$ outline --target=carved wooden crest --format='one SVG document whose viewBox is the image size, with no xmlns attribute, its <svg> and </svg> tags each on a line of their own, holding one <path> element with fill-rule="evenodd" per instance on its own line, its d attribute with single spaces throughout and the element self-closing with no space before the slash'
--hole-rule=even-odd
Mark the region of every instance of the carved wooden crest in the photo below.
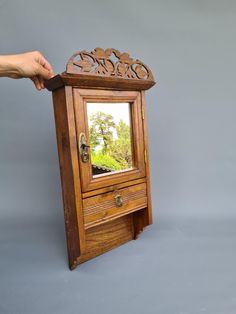
<svg viewBox="0 0 236 314">
<path fill-rule="evenodd" d="M 131 58 L 129 54 L 125 52 L 122 53 L 116 49 L 111 48 L 105 49 L 100 48 L 96 48 L 90 52 L 83 50 L 74 54 L 69 60 L 67 64 L 66 73 L 71 74 L 81 74 L 119 78 L 130 79 L 134 79 L 152 81 L 154 80 L 151 70 L 142 62 L 139 60 Z"/>
</svg>

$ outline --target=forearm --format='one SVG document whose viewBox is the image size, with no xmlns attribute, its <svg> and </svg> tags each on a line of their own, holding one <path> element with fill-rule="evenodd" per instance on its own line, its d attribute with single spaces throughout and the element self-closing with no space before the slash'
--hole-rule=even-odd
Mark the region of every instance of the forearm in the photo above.
<svg viewBox="0 0 236 314">
<path fill-rule="evenodd" d="M 14 60 L 15 56 L 13 55 L 0 55 L 0 77 L 6 77 L 17 78 L 19 75 L 19 70 L 17 66 L 15 61 Z"/>
</svg>

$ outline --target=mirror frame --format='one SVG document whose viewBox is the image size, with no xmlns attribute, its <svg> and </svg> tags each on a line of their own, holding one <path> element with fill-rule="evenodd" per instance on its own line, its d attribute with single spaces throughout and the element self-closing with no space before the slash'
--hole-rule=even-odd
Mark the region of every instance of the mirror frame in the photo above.
<svg viewBox="0 0 236 314">
<path fill-rule="evenodd" d="M 93 176 L 91 164 L 91 159 L 86 163 L 82 161 L 80 154 L 79 155 L 79 165 L 82 178 L 82 193 L 112 185 L 145 177 L 146 173 L 145 166 L 144 150 L 143 131 L 142 106 L 140 91 L 121 91 L 103 90 L 87 89 L 73 88 L 74 107 L 77 137 L 78 144 L 77 147 L 79 147 L 79 138 L 81 133 L 85 133 L 87 140 L 87 145 L 89 145 L 89 130 L 87 112 L 87 103 L 91 102 L 126 103 L 130 103 L 131 123 L 131 138 L 133 158 L 133 167 L 130 169 L 119 171 L 115 171 L 106 175 Z"/>
</svg>

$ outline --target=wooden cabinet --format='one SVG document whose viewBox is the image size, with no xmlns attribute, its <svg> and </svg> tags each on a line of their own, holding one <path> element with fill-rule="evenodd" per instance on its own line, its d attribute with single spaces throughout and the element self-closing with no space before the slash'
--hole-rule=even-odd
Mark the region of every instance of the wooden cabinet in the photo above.
<svg viewBox="0 0 236 314">
<path fill-rule="evenodd" d="M 130 240 L 135 239 L 144 227 L 152 223 L 152 218 L 147 131 L 145 111 L 146 107 L 144 91 L 152 87 L 155 83 L 150 69 L 139 60 L 134 60 L 127 54 L 111 48 L 105 49 L 97 48 L 90 52 L 84 50 L 74 54 L 68 61 L 66 71 L 47 81 L 46 86 L 53 94 L 53 99 L 62 187 L 69 262 L 70 270 L 75 268 L 79 264 Z"/>
</svg>

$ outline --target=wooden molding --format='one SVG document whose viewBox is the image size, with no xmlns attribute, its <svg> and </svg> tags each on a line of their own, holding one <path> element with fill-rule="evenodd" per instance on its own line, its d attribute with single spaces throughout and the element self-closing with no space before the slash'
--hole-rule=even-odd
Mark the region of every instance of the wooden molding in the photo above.
<svg viewBox="0 0 236 314">
<path fill-rule="evenodd" d="M 96 48 L 90 52 L 84 50 L 74 53 L 69 59 L 66 66 L 66 71 L 45 82 L 46 87 L 50 92 L 66 85 L 74 86 L 82 88 L 95 88 L 99 89 L 101 88 L 123 90 L 146 90 L 152 87 L 155 83 L 151 70 L 140 60 L 131 58 L 129 54 L 125 52 L 123 53 L 113 48 L 104 49 L 100 48 Z"/>
</svg>

